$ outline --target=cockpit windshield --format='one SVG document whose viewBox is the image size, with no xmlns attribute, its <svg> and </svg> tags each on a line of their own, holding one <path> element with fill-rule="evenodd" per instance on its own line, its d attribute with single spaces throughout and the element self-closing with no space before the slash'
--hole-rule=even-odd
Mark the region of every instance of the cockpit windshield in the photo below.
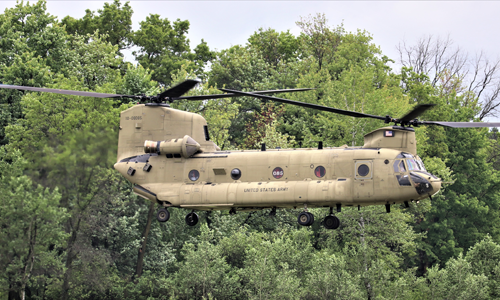
<svg viewBox="0 0 500 300">
<path fill-rule="evenodd" d="M 408 168 L 409 171 L 417 170 L 426 171 L 426 170 L 423 163 L 420 159 L 415 159 L 411 158 L 413 159 L 406 159 L 406 161 Z"/>
<path fill-rule="evenodd" d="M 427 171 L 425 168 L 423 163 L 421 159 L 417 156 L 415 156 L 409 153 L 401 152 L 396 158 L 396 160 L 394 164 L 394 171 L 396 172 L 417 171 Z M 404 166 L 403 161 L 406 161 L 407 171 Z M 397 160 L 398 158 L 403 160 Z"/>
</svg>

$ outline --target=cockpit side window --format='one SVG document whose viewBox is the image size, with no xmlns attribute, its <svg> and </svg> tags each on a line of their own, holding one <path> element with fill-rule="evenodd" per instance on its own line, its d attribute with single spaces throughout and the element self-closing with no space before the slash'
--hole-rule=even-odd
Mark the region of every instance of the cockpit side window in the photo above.
<svg viewBox="0 0 500 300">
<path fill-rule="evenodd" d="M 406 172 L 406 169 L 403 160 L 397 160 L 394 162 L 393 169 L 394 167 L 394 172 L 399 173 Z"/>
<path fill-rule="evenodd" d="M 400 186 L 411 186 L 411 181 L 410 183 L 409 176 L 407 175 L 396 175 L 398 181 Z"/>
</svg>

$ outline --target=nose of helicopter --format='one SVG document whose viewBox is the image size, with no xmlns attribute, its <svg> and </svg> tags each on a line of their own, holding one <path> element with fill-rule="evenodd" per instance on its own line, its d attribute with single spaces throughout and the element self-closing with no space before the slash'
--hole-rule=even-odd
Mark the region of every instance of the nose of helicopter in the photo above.
<svg viewBox="0 0 500 300">
<path fill-rule="evenodd" d="M 424 197 L 431 196 L 438 192 L 441 187 L 442 180 L 434 175 L 423 171 L 416 171 L 414 172 L 410 172 L 411 177 L 413 181 L 414 186 L 418 194 Z"/>
<path fill-rule="evenodd" d="M 434 193 L 434 194 L 438 192 L 440 190 L 442 183 L 442 181 L 439 177 L 438 179 L 432 180 L 430 182 L 432 186 Z"/>
</svg>

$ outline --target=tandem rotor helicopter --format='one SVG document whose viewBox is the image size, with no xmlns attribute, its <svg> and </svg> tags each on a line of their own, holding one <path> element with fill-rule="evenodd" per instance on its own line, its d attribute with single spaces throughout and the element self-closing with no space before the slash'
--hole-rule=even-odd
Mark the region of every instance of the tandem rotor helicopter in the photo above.
<svg viewBox="0 0 500 300">
<path fill-rule="evenodd" d="M 110 94 L 7 85 L 0 85 L 2 88 L 104 98 L 131 98 L 145 102 L 121 112 L 120 121 L 117 161 L 114 168 L 133 184 L 133 191 L 138 195 L 161 205 L 156 214 L 159 222 L 169 221 L 171 207 L 191 209 L 184 220 L 192 227 L 198 223 L 197 210 L 228 210 L 231 214 L 241 211 L 271 209 L 271 215 L 275 214 L 277 208 L 305 208 L 298 216 L 298 224 L 305 226 L 313 225 L 314 217 L 307 208 L 330 207 L 330 212 L 322 222 L 326 229 L 337 229 L 341 222 L 332 210 L 340 212 L 342 207 L 358 207 L 370 205 L 385 205 L 388 213 L 392 204 L 404 204 L 407 208 L 410 202 L 430 197 L 441 189 L 442 180 L 426 171 L 424 164 L 417 154 L 415 132 L 412 126 L 431 125 L 460 128 L 473 127 L 499 127 L 500 123 L 448 122 L 424 121 L 416 119 L 433 104 L 419 105 L 406 115 L 398 119 L 350 111 L 274 97 L 266 94 L 305 91 L 311 89 L 294 89 L 247 92 L 222 89 L 227 94 L 199 96 L 181 96 L 198 84 L 199 80 L 187 80 L 155 96 L 142 96 Z M 375 118 L 395 125 L 377 129 L 365 135 L 363 147 L 353 147 L 323 148 L 321 141 L 317 148 L 287 149 L 266 149 L 264 143 L 260 150 L 222 151 L 210 139 L 206 120 L 200 115 L 170 108 L 169 103 L 178 100 L 204 100 L 239 96 L 247 96 L 301 106 L 359 118 Z"/>
</svg>

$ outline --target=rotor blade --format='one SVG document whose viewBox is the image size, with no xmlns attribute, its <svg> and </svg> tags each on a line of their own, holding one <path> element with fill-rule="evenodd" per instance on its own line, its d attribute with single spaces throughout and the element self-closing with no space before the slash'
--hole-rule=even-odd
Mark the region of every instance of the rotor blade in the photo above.
<svg viewBox="0 0 500 300">
<path fill-rule="evenodd" d="M 417 118 L 422 114 L 428 109 L 436 105 L 434 104 L 420 104 L 422 105 L 417 105 L 415 108 L 400 119 L 398 120 L 402 122 L 402 123 L 406 123 Z"/>
<path fill-rule="evenodd" d="M 418 124 L 421 125 L 437 125 L 446 127 L 459 128 L 466 128 L 485 127 L 500 127 L 500 123 L 496 122 L 450 122 L 430 121 L 419 121 Z"/>
<path fill-rule="evenodd" d="M 0 88 L 32 91 L 39 92 L 45 92 L 61 94 L 80 96 L 84 96 L 102 98 L 116 98 L 123 97 L 134 98 L 138 98 L 138 96 L 125 95 L 115 94 L 100 93 L 92 92 L 77 91 L 58 89 L 42 88 L 32 87 L 9 85 L 0 84 Z"/>
<path fill-rule="evenodd" d="M 325 111 L 332 112 L 353 117 L 362 118 L 373 118 L 382 120 L 386 121 L 386 117 L 379 116 L 367 114 L 351 111 L 344 110 L 313 104 L 296 101 L 275 97 L 243 92 L 220 88 L 220 90 L 230 93 L 239 94 L 243 96 L 247 96 L 276 101 L 278 102 L 300 106 Z"/>
<path fill-rule="evenodd" d="M 215 99 L 222 98 L 237 97 L 242 95 L 237 95 L 233 93 L 228 93 L 226 94 L 202 95 L 198 96 L 192 96 L 176 97 L 170 100 L 188 100 L 193 101 L 202 100 Z M 254 91 L 251 93 L 260 94 L 284 93 L 293 92 L 298 92 L 303 91 L 314 90 L 311 88 L 299 88 L 297 89 L 288 89 L 274 90 L 258 91 Z"/>
<path fill-rule="evenodd" d="M 198 80 L 188 79 L 166 90 L 159 95 L 159 99 L 163 100 L 166 98 L 179 97 L 181 96 L 193 88 L 199 83 L 202 81 Z"/>
</svg>

